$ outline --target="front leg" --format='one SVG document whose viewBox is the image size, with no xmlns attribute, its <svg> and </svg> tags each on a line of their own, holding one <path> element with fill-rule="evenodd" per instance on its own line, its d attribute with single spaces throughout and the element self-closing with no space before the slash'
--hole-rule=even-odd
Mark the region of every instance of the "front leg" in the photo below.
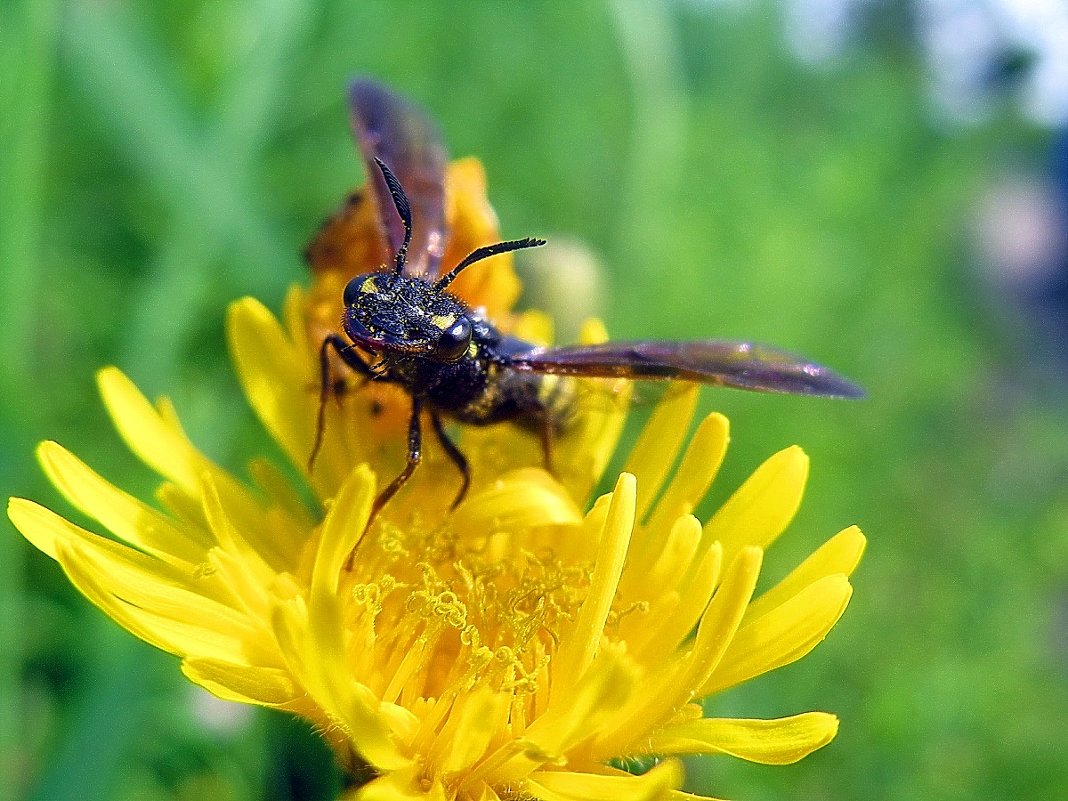
<svg viewBox="0 0 1068 801">
<path fill-rule="evenodd" d="M 335 333 L 331 333 L 323 341 L 319 350 L 320 382 L 320 396 L 313 447 L 307 462 L 308 473 L 311 474 L 318 454 L 322 447 L 325 429 L 325 410 L 333 383 L 331 375 L 331 365 L 328 351 L 331 347 L 342 361 L 355 372 L 369 379 L 375 379 L 376 375 L 362 359 L 352 345 Z"/>
</svg>

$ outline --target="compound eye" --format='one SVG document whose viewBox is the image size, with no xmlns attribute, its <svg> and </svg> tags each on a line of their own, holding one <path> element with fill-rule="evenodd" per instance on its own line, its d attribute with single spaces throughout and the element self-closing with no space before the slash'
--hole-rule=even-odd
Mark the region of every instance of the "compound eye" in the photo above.
<svg viewBox="0 0 1068 801">
<path fill-rule="evenodd" d="M 343 302 L 346 307 L 354 305 L 361 293 L 361 288 L 365 280 L 365 276 L 357 276 L 349 281 L 346 285 L 343 294 Z"/>
<path fill-rule="evenodd" d="M 458 361 L 467 351 L 470 345 L 472 337 L 472 327 L 470 321 L 465 317 L 460 317 L 448 328 L 443 331 L 435 347 L 435 353 L 440 359 L 450 362 Z"/>
</svg>

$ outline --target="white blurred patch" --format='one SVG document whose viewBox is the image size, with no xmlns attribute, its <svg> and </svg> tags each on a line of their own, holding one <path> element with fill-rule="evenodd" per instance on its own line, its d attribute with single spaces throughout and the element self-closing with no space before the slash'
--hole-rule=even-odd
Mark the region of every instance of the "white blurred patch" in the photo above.
<svg viewBox="0 0 1068 801">
<path fill-rule="evenodd" d="M 835 60 L 856 36 L 860 21 L 867 10 L 879 0 L 784 0 L 784 31 L 787 44 L 798 59 L 809 64 L 820 64 Z"/>
<path fill-rule="evenodd" d="M 189 708 L 192 717 L 205 728 L 214 733 L 227 736 L 238 734 L 248 729 L 252 722 L 256 710 L 249 705 L 223 700 L 196 686 L 190 686 Z"/>
<path fill-rule="evenodd" d="M 931 71 L 932 94 L 941 107 L 952 116 L 967 121 L 984 116 L 988 110 L 990 82 L 997 79 L 990 72 L 1006 54 L 1019 53 L 1030 62 L 1020 80 L 1019 93 L 1022 110 L 1037 123 L 1059 125 L 1068 122 L 1068 3 L 1063 0 L 922 0 L 917 4 L 919 33 Z"/>
<path fill-rule="evenodd" d="M 604 287 L 602 278 L 603 268 L 600 261 L 591 249 L 581 241 L 563 236 L 551 236 L 546 246 L 525 252 L 517 264 L 525 285 L 524 298 L 525 305 L 547 311 L 557 323 L 556 342 L 562 344 L 574 342 L 581 325 L 587 318 L 601 316 L 603 309 Z"/>
<path fill-rule="evenodd" d="M 935 106 L 952 121 L 969 124 L 983 120 L 990 112 L 998 91 L 1010 85 L 1023 113 L 1036 123 L 1054 127 L 1068 124 L 1068 0 L 913 0 L 911 5 L 916 35 L 927 66 L 929 94 Z M 863 45 L 866 18 L 884 8 L 883 0 L 781 0 L 783 30 L 787 45 L 799 60 L 811 65 L 833 63 L 850 45 Z M 723 8 L 752 8 L 755 4 L 746 0 L 677 0 L 710 13 Z M 998 75 L 1005 65 L 1018 58 L 1027 64 L 1015 75 Z"/>
<path fill-rule="evenodd" d="M 1014 176 L 1002 180 L 987 191 L 981 202 L 978 217 L 978 239 L 985 267 L 996 284 L 1008 284 L 1026 292 L 1049 282 L 1053 273 L 1068 261 L 1068 233 L 1065 229 L 1066 210 L 1060 209 L 1053 187 L 1040 180 L 1023 176 Z"/>
</svg>

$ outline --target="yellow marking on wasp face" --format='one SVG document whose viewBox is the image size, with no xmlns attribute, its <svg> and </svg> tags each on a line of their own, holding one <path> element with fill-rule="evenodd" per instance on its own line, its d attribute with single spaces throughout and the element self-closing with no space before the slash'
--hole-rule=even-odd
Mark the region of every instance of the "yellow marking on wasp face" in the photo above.
<svg viewBox="0 0 1068 801">
<path fill-rule="evenodd" d="M 433 315 L 430 321 L 433 326 L 443 331 L 453 325 L 457 319 L 457 315 Z"/>
<path fill-rule="evenodd" d="M 365 279 L 365 281 L 360 285 L 360 293 L 377 293 L 377 282 L 375 277 L 372 276 Z"/>
</svg>

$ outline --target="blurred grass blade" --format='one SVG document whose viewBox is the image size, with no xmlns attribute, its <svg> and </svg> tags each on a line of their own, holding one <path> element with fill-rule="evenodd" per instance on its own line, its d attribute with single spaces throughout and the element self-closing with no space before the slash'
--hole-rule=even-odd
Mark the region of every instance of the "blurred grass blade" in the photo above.
<svg viewBox="0 0 1068 801">
<path fill-rule="evenodd" d="M 239 279 L 278 293 L 287 282 L 282 265 L 285 255 L 263 210 L 255 206 L 245 178 L 236 173 L 227 153 L 212 145 L 212 139 L 198 134 L 195 111 L 179 102 L 179 91 L 169 84 L 160 64 L 166 63 L 166 55 L 155 48 L 153 40 L 142 37 L 130 16 L 94 3 L 76 2 L 68 8 L 63 40 L 65 51 L 73 60 L 71 74 L 100 118 L 114 128 L 115 140 L 131 160 L 140 167 L 145 179 L 173 209 L 183 209 L 196 216 L 206 235 L 233 245 L 235 234 L 246 257 L 238 262 L 244 269 Z"/>
<path fill-rule="evenodd" d="M 0 231 L 0 365 L 0 430 L 4 447 L 0 449 L 0 484 L 6 486 L 24 483 L 15 479 L 14 457 L 25 443 L 25 433 L 34 405 L 31 393 L 32 359 L 30 355 L 40 302 L 38 298 L 48 124 L 52 101 L 58 21 L 58 3 L 47 0 L 28 0 L 5 5 L 0 33 L 0 141 Z M 22 758 L 26 749 L 21 682 L 24 647 L 24 546 L 5 525 L 0 535 L 0 628 L 5 643 L 0 652 L 0 788 L 15 793 L 24 783 Z"/>
<path fill-rule="evenodd" d="M 110 621 L 98 616 L 88 628 L 84 641 L 93 645 L 92 663 L 84 685 L 83 705 L 74 712 L 65 737 L 45 764 L 47 768 L 29 795 L 30 801 L 56 801 L 60 799 L 76 799 L 80 801 L 106 801 L 114 797 L 118 771 L 131 748 L 147 731 L 145 716 L 150 706 L 146 701 L 155 671 L 150 666 L 172 658 L 150 650 L 119 629 Z"/>
</svg>

